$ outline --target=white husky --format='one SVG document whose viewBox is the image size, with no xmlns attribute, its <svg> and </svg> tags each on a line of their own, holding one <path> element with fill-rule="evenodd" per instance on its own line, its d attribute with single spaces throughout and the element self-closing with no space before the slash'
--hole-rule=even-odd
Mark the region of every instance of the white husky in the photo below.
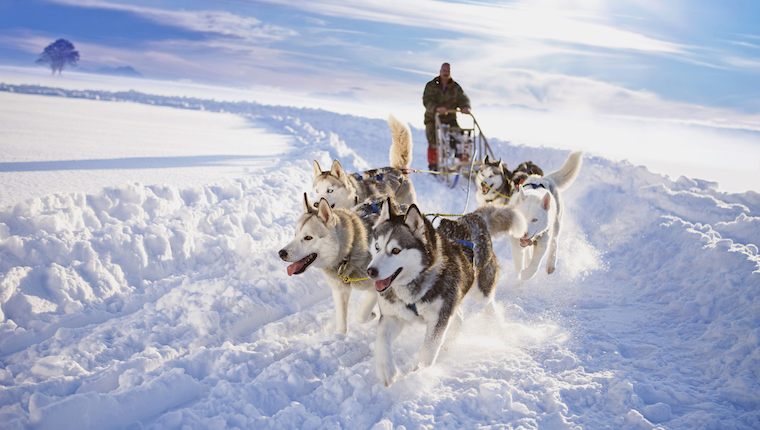
<svg viewBox="0 0 760 430">
<path fill-rule="evenodd" d="M 375 316 L 372 311 L 377 301 L 377 293 L 371 288 L 375 285 L 366 275 L 366 270 L 371 257 L 367 248 L 368 242 L 368 228 L 377 216 L 360 218 L 355 212 L 341 208 L 332 209 L 326 199 L 321 199 L 316 208 L 312 207 L 306 194 L 304 194 L 303 214 L 297 223 L 293 241 L 278 252 L 283 261 L 293 263 L 286 268 L 289 276 L 302 274 L 310 267 L 321 268 L 332 290 L 336 313 L 336 332 L 347 333 L 347 314 L 351 290 L 368 291 L 356 319 L 361 323 L 371 321 Z"/>
<path fill-rule="evenodd" d="M 515 207 L 525 217 L 528 227 L 527 232 L 520 240 L 510 236 L 513 259 L 519 279 L 524 280 L 532 278 L 537 272 L 542 259 L 548 253 L 546 269 L 548 274 L 552 274 L 556 270 L 557 260 L 558 237 L 560 232 L 563 210 L 563 205 L 559 191 L 566 188 L 574 182 L 580 170 L 583 152 L 572 152 L 564 164 L 559 170 L 542 177 L 535 175 L 529 176 L 510 200 L 510 205 Z"/>
</svg>

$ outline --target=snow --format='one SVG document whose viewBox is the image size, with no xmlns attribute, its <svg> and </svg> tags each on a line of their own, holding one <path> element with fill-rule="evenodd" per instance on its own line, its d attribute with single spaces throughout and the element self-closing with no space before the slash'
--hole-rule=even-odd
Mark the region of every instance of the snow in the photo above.
<svg viewBox="0 0 760 430">
<path fill-rule="evenodd" d="M 682 177 L 674 182 L 645 168 L 587 153 L 579 179 L 563 193 L 566 211 L 557 272 L 518 283 L 506 237 L 494 239 L 502 270 L 495 297 L 503 320 L 486 319 L 477 300 L 464 300 L 465 326 L 432 367 L 413 371 L 423 334 L 422 327 L 406 327 L 392 351 L 402 375 L 389 389 L 376 381 L 374 357 L 375 321 L 362 325 L 353 320 L 362 295 L 352 296 L 348 335 L 335 334 L 331 291 L 318 270 L 289 278 L 276 252 L 292 239 L 303 193 L 310 191 L 313 159 L 325 165 L 337 157 L 349 172 L 387 165 L 391 131 L 385 121 L 312 109 L 98 91 L 78 93 L 7 84 L 0 93 L 0 182 L 0 429 L 361 428 L 683 429 L 760 428 L 760 193 L 721 193 L 713 182 Z M 477 207 L 464 179 L 451 189 L 427 173 L 412 174 L 421 209 L 429 213 L 459 213 Z M 529 147 L 492 139 L 493 150 L 511 165 L 530 159 L 549 172 L 562 166 L 569 150 Z M 415 168 L 425 168 L 425 132 L 413 127 Z"/>
</svg>

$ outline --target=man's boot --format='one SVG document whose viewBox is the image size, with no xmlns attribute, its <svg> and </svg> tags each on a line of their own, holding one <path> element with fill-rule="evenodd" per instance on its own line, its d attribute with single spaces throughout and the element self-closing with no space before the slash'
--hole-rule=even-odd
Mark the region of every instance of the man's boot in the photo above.
<svg viewBox="0 0 760 430">
<path fill-rule="evenodd" d="M 429 146 L 427 155 L 429 166 L 429 170 L 433 171 L 437 171 L 438 170 L 437 159 L 437 149 L 438 148 L 430 147 Z"/>
</svg>

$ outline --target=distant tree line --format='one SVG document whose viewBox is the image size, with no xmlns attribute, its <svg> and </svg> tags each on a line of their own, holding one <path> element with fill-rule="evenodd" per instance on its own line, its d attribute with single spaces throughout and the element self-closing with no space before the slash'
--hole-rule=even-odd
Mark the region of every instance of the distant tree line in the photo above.
<svg viewBox="0 0 760 430">
<path fill-rule="evenodd" d="M 80 58 L 78 51 L 76 51 L 73 43 L 65 39 L 59 39 L 46 47 L 40 55 L 40 57 L 35 63 L 42 65 L 48 65 L 51 69 L 53 75 L 57 71 L 60 75 L 63 69 L 68 65 L 75 66 Z"/>
</svg>

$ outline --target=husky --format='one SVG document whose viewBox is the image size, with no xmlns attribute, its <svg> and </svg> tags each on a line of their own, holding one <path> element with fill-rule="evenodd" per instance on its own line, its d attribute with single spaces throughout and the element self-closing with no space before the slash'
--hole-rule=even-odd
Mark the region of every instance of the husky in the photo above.
<svg viewBox="0 0 760 430">
<path fill-rule="evenodd" d="M 336 310 L 336 332 L 347 334 L 347 313 L 351 290 L 368 291 L 357 316 L 357 322 L 364 323 L 371 321 L 376 315 L 372 312 L 377 302 L 377 293 L 373 290 L 374 283 L 365 274 L 371 258 L 368 249 L 368 228 L 377 216 L 366 221 L 354 212 L 343 208 L 332 208 L 326 199 L 321 198 L 315 209 L 310 203 L 308 197 L 304 192 L 303 213 L 296 225 L 295 238 L 279 252 L 279 256 L 283 261 L 293 263 L 286 268 L 289 276 L 302 274 L 311 267 L 322 269 L 326 279 L 331 288 Z"/>
<path fill-rule="evenodd" d="M 513 172 L 508 171 L 507 164 L 500 159 L 494 162 L 490 161 L 489 157 L 487 154 L 483 163 L 476 173 L 479 185 L 479 191 L 476 195 L 476 200 L 479 206 L 483 206 L 491 203 L 507 205 L 511 197 L 514 193 L 517 185 L 526 179 L 530 175 L 536 175 L 543 176 L 543 171 L 531 161 L 522 162 Z"/>
<path fill-rule="evenodd" d="M 583 152 L 572 152 L 564 164 L 560 169 L 545 176 L 531 175 L 519 186 L 517 191 L 509 203 L 523 215 L 528 224 L 527 233 L 521 238 L 510 237 L 513 259 L 519 280 L 530 280 L 537 272 L 542 259 L 548 253 L 546 269 L 548 274 L 552 274 L 556 270 L 558 246 L 558 241 L 563 213 L 563 204 L 559 191 L 568 187 L 574 182 L 581 168 Z"/>
<path fill-rule="evenodd" d="M 492 249 L 491 234 L 507 232 L 514 237 L 523 237 L 526 227 L 525 220 L 515 208 L 507 206 L 486 206 L 461 217 L 456 221 L 444 219 L 436 230 L 430 221 L 422 215 L 416 205 L 411 205 L 404 215 L 384 204 L 371 234 L 370 247 L 371 260 L 366 272 L 374 282 L 378 297 L 380 316 L 375 346 L 377 378 L 382 383 L 389 387 L 396 379 L 396 370 L 391 351 L 393 341 L 407 323 L 420 322 L 426 325 L 426 332 L 417 363 L 418 368 L 433 365 L 449 330 L 456 333 L 461 325 L 462 315 L 458 305 L 477 281 L 476 297 L 485 303 L 484 311 L 495 312 L 493 297 L 499 270 L 497 259 Z"/>
<path fill-rule="evenodd" d="M 391 166 L 366 171 L 362 173 L 347 174 L 337 159 L 333 161 L 331 169 L 324 172 L 318 162 L 314 159 L 313 168 L 315 178 L 313 184 L 314 195 L 317 202 L 322 198 L 326 199 L 332 207 L 351 209 L 369 199 L 374 199 L 392 196 L 398 204 L 408 206 L 416 202 L 416 195 L 412 182 L 406 172 L 411 165 L 413 144 L 409 127 L 391 115 L 388 120 L 392 135 L 392 144 L 390 150 L 390 160 Z"/>
</svg>

